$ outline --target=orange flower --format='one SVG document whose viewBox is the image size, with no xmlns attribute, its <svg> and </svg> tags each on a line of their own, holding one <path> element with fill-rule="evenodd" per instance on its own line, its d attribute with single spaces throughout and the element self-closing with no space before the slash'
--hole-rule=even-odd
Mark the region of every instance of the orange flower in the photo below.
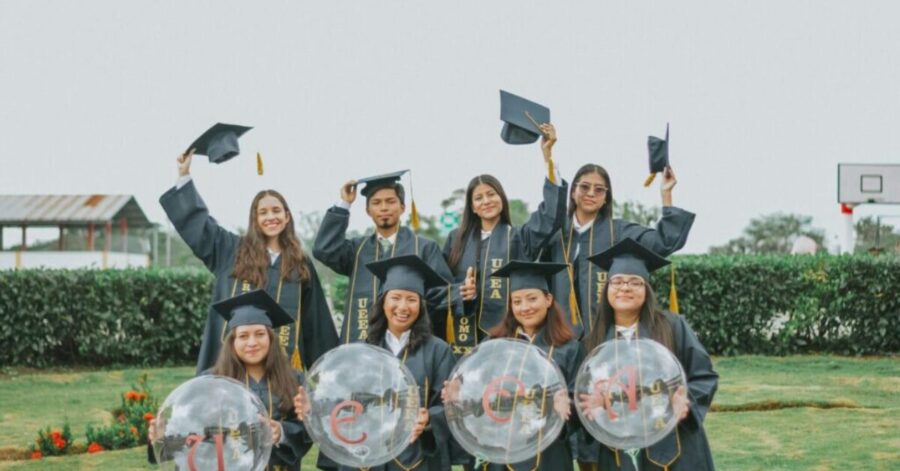
<svg viewBox="0 0 900 471">
<path fill-rule="evenodd" d="M 57 430 L 53 430 L 50 435 L 51 437 L 54 441 L 60 439 L 61 437 L 61 433 Z"/>
<path fill-rule="evenodd" d="M 42 454 L 40 450 L 34 450 L 33 452 L 32 450 L 31 459 L 34 460 L 38 460 L 42 458 Z"/>
<path fill-rule="evenodd" d="M 87 452 L 92 454 L 98 452 L 105 451 L 105 447 L 104 449 L 99 443 L 93 442 L 87 447 Z"/>
<path fill-rule="evenodd" d="M 138 436 L 138 430 L 136 427 L 132 426 L 130 428 L 131 433 L 136 436 Z"/>
<path fill-rule="evenodd" d="M 65 440 L 61 439 L 54 439 L 54 445 L 57 447 L 55 448 L 61 449 L 65 448 L 66 444 Z"/>
<path fill-rule="evenodd" d="M 135 391 L 129 391 L 124 394 L 125 399 L 128 400 L 135 401 L 140 399 L 141 394 Z"/>
<path fill-rule="evenodd" d="M 145 421 L 149 421 L 154 419 L 155 417 L 153 413 L 152 412 L 148 412 L 144 414 L 143 418 Z"/>
</svg>

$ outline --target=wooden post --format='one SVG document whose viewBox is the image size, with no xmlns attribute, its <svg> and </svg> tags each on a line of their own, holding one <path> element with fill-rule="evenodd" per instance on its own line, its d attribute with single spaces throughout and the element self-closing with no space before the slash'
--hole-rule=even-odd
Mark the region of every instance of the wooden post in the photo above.
<svg viewBox="0 0 900 471">
<path fill-rule="evenodd" d="M 0 251 L 4 250 L 3 249 L 3 233 L 4 227 L 2 226 L 0 226 Z"/>
<path fill-rule="evenodd" d="M 122 239 L 122 249 L 123 253 L 128 253 L 128 239 L 127 241 L 128 233 L 128 228 L 127 219 L 123 217 L 120 221 L 120 232 Z"/>
<path fill-rule="evenodd" d="M 27 249 L 27 237 L 26 239 L 27 228 L 24 224 L 21 228 L 21 246 L 20 251 L 23 251 Z"/>
<path fill-rule="evenodd" d="M 112 227 L 112 221 L 106 221 L 104 228 L 104 246 L 103 253 L 102 268 L 104 269 L 108 268 L 108 259 L 109 253 L 111 249 Z"/>
<path fill-rule="evenodd" d="M 88 251 L 94 251 L 94 226 L 93 222 L 88 224 L 87 245 Z"/>
<path fill-rule="evenodd" d="M 64 228 L 61 224 L 59 227 L 58 248 L 59 251 L 63 251 L 65 246 L 64 239 Z"/>
</svg>

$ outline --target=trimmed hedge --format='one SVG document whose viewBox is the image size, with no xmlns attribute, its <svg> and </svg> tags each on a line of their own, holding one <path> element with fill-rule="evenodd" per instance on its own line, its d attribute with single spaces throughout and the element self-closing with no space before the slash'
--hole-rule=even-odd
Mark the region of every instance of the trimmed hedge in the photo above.
<svg viewBox="0 0 900 471">
<path fill-rule="evenodd" d="M 717 354 L 780 354 L 823 352 L 851 355 L 900 353 L 900 258 L 822 255 L 818 256 L 675 256 L 680 309 L 710 352 Z M 204 270 L 151 270 L 42 270 L 0 271 L 0 365 L 43 367 L 53 365 L 157 365 L 190 364 L 195 361 L 211 292 L 212 277 Z M 652 276 L 662 306 L 668 305 L 669 270 L 663 269 Z"/>
<path fill-rule="evenodd" d="M 707 349 L 712 353 L 724 355 L 747 354 L 835 353 L 847 355 L 892 354 L 900 350 L 900 258 L 888 257 L 819 255 L 815 256 L 675 256 L 679 307 Z M 669 269 L 663 269 L 653 275 L 653 281 L 663 305 L 668 305 Z"/>
<path fill-rule="evenodd" d="M 156 365 L 189 364 L 195 362 L 212 288 L 212 276 L 204 270 L 133 270 L 42 270 L 0 271 L 0 360 L 0 365 L 21 365 L 35 367 L 58 365 Z"/>
</svg>

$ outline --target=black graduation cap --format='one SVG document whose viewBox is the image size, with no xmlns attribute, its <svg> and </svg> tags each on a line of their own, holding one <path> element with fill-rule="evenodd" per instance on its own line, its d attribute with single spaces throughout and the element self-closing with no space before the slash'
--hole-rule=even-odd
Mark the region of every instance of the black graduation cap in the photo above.
<svg viewBox="0 0 900 471">
<path fill-rule="evenodd" d="M 217 164 L 222 163 L 238 155 L 239 153 L 238 138 L 251 129 L 252 127 L 237 125 L 220 123 L 216 123 L 199 137 L 188 147 L 187 152 L 191 149 L 195 149 L 195 154 L 208 156 L 210 161 Z"/>
<path fill-rule="evenodd" d="M 550 110 L 544 106 L 500 89 L 501 110 L 500 118 L 505 124 L 501 131 L 501 139 L 508 144 L 530 144 L 536 142 L 542 134 L 538 126 L 550 122 Z"/>
<path fill-rule="evenodd" d="M 667 123 L 665 138 L 664 140 L 654 136 L 648 136 L 649 170 L 650 174 L 645 181 L 644 186 L 647 187 L 653 182 L 657 173 L 663 172 L 669 164 L 669 154 L 668 150 L 669 140 L 669 124 Z"/>
<path fill-rule="evenodd" d="M 625 238 L 606 250 L 588 257 L 589 260 L 608 272 L 608 278 L 619 274 L 623 274 L 640 276 L 649 282 L 649 273 L 670 264 L 669 261 L 630 238 Z"/>
<path fill-rule="evenodd" d="M 490 276 L 497 277 L 510 278 L 510 292 L 516 291 L 522 289 L 539 289 L 549 291 L 549 278 L 568 266 L 563 263 L 535 262 L 519 260 L 511 260 L 507 264 L 493 272 Z"/>
<path fill-rule="evenodd" d="M 413 291 L 424 297 L 426 289 L 439 286 L 445 286 L 450 283 L 436 272 L 420 257 L 416 255 L 404 255 L 368 263 L 366 267 L 381 281 L 381 293 L 394 289 Z"/>
<path fill-rule="evenodd" d="M 227 321 L 229 331 L 238 326 L 251 325 L 265 325 L 274 329 L 289 324 L 295 320 L 264 290 L 257 289 L 213 304 L 213 309 Z"/>
<path fill-rule="evenodd" d="M 399 182 L 400 178 L 409 171 L 408 169 L 359 179 L 356 180 L 357 185 L 362 184 L 367 185 L 359 191 L 363 196 L 367 197 L 376 190 L 380 189 L 386 186 Z"/>
</svg>

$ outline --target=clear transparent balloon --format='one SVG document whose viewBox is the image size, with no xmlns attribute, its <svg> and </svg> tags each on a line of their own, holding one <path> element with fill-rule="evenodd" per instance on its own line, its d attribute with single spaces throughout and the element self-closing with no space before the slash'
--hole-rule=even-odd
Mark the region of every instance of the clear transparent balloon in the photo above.
<svg viewBox="0 0 900 471">
<path fill-rule="evenodd" d="M 261 400 L 241 383 L 229 378 L 214 376 L 199 376 L 180 385 L 166 397 L 156 417 L 156 437 L 152 437 L 154 454 L 162 470 L 213 469 L 240 469 L 253 471 L 266 469 L 271 452 L 272 436 L 267 417 L 268 413 Z"/>
<path fill-rule="evenodd" d="M 322 356 L 307 373 L 304 384 L 312 410 L 305 422 L 307 430 L 325 455 L 340 464 L 351 467 L 367 467 L 380 465 L 394 459 L 408 446 L 420 404 L 418 388 L 412 375 L 399 359 L 383 349 L 371 345 L 356 343 L 339 346 Z"/>
<path fill-rule="evenodd" d="M 451 432 L 459 444 L 470 454 L 492 463 L 503 464 L 518 463 L 533 457 L 553 443 L 563 428 L 564 421 L 554 408 L 554 399 L 568 394 L 565 379 L 560 370 L 541 349 L 524 341 L 508 339 L 496 339 L 479 344 L 472 352 L 460 360 L 453 371 L 448 385 L 449 397 L 445 405 L 445 411 Z"/>
<path fill-rule="evenodd" d="M 686 382 L 683 369 L 674 354 L 658 342 L 648 339 L 616 339 L 601 344 L 587 356 L 579 369 L 575 383 L 576 410 L 585 429 L 597 440 L 613 448 L 624 449 L 646 448 L 661 440 L 677 426 L 677 401 L 672 401 L 677 392 L 686 395 Z"/>
</svg>

